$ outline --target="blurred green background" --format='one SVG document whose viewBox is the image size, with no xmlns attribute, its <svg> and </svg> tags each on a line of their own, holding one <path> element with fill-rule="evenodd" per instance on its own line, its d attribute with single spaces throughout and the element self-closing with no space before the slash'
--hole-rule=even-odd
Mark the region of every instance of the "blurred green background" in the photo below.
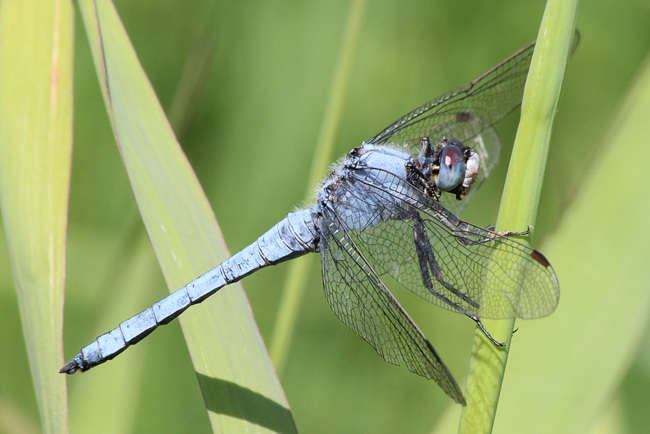
<svg viewBox="0 0 650 434">
<path fill-rule="evenodd" d="M 297 206 L 304 195 L 311 162 L 341 43 L 349 3 L 328 1 L 213 2 L 200 0 L 115 0 L 115 4 L 140 59 L 165 109 L 175 110 L 171 121 L 178 126 L 179 140 L 209 198 L 231 253 L 246 246 Z M 337 147 L 339 157 L 414 107 L 478 76 L 535 38 L 545 2 L 395 1 L 376 0 L 367 4 Z M 105 112 L 83 25 L 76 15 L 74 152 L 70 207 L 65 319 L 65 354 L 71 356 L 106 329 L 105 311 L 123 320 L 167 294 L 151 248 L 144 264 L 133 259 L 144 232 Z M 285 369 L 280 378 L 299 429 L 307 433 L 356 432 L 429 432 L 450 401 L 434 383 L 383 362 L 368 345 L 336 319 L 323 298 L 319 267 L 314 265 Z M 622 99 L 650 49 L 650 3 L 642 1 L 610 2 L 602 1 L 583 2 L 577 18 L 582 41 L 569 66 L 555 124 L 533 244 L 539 247 L 556 228 L 603 143 L 603 138 Z M 196 379 L 177 323 L 170 324 L 115 361 L 68 380 L 71 432 L 115 430 L 115 419 L 124 432 L 209 432 L 210 428 Z M 0 249 L 0 432 L 39 432 L 38 418 L 6 249 Z M 460 382 L 464 384 L 474 325 L 465 318 L 435 308 L 405 293 L 397 294 Z M 498 126 L 504 143 L 502 161 L 462 216 L 480 226 L 494 223 L 518 117 L 514 114 Z M 269 342 L 287 265 L 279 265 L 246 278 L 243 282 L 263 337 Z M 102 405 L 102 394 L 118 393 L 120 389 L 89 392 L 82 384 L 91 376 L 103 376 L 120 363 L 132 363 L 130 411 L 116 415 Z M 631 432 L 646 432 L 650 423 L 640 415 L 650 404 L 648 392 L 638 397 L 636 392 L 650 386 L 650 370 L 639 361 L 628 372 L 617 395 L 628 413 Z M 197 93 L 191 98 L 180 84 L 200 67 L 198 60 L 207 52 L 211 58 Z M 122 299 L 136 296 L 138 308 L 121 309 Z M 639 352 L 648 359 L 650 343 Z"/>
</svg>

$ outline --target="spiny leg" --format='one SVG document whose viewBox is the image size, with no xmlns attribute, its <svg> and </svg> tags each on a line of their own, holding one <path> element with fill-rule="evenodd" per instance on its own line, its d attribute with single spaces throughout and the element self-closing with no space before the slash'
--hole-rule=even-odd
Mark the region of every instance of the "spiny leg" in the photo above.
<svg viewBox="0 0 650 434">
<path fill-rule="evenodd" d="M 439 196 L 436 185 L 422 172 L 417 160 L 409 160 L 405 165 L 405 169 L 407 173 L 407 179 L 415 185 L 423 190 L 427 196 L 435 199 L 436 201 L 439 200 Z"/>
<path fill-rule="evenodd" d="M 503 236 L 526 236 L 530 234 L 530 225 L 527 230 L 521 232 L 505 231 L 495 231 L 496 227 L 495 225 L 491 225 L 485 228 L 489 230 L 495 232 L 500 235 Z"/>
<path fill-rule="evenodd" d="M 467 315 L 468 317 L 474 321 L 475 321 L 482 331 L 486 336 L 495 346 L 500 347 L 505 347 L 506 343 L 502 343 L 494 339 L 487 330 L 482 323 L 479 318 L 474 315 Z"/>
<path fill-rule="evenodd" d="M 483 238 L 477 240 L 473 240 L 465 236 L 459 235 L 457 234 L 455 235 L 458 240 L 465 245 L 476 245 L 486 243 L 494 240 L 504 236 L 525 236 L 531 233 L 529 229 L 525 231 L 521 232 L 503 231 L 494 231 L 495 227 L 494 225 L 484 228 L 486 229 L 479 228 L 466 232 L 476 236 L 481 236 L 487 232 L 487 236 L 483 236 Z"/>
<path fill-rule="evenodd" d="M 417 213 L 413 216 L 414 224 L 414 240 L 424 286 L 433 294 L 450 305 L 460 312 L 464 312 L 466 310 L 443 295 L 434 290 L 429 270 L 433 273 L 437 280 L 447 289 L 477 309 L 480 308 L 479 304 L 457 289 L 447 282 L 442 277 L 442 272 L 436 260 L 426 230 L 424 223 Z M 506 343 L 502 343 L 493 338 L 476 315 L 466 314 L 466 316 L 475 321 L 487 338 L 497 347 L 504 347 Z"/>
<path fill-rule="evenodd" d="M 423 221 L 416 211 L 412 218 L 414 223 L 413 230 L 414 241 L 418 258 L 423 283 L 429 292 L 460 312 L 465 314 L 466 310 L 445 296 L 434 289 L 431 279 L 431 273 L 439 283 L 449 291 L 476 309 L 479 309 L 480 305 L 475 301 L 449 283 L 444 280 L 442 271 L 437 262 Z"/>
</svg>

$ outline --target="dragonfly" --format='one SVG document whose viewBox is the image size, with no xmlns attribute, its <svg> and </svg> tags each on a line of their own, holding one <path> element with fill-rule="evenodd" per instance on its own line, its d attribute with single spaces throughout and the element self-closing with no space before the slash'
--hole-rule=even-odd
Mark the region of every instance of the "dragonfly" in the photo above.
<svg viewBox="0 0 650 434">
<path fill-rule="evenodd" d="M 375 349 L 386 362 L 405 365 L 410 371 L 435 381 L 455 402 L 465 405 L 466 401 L 457 383 L 429 341 L 393 295 L 382 277 L 389 276 L 404 287 L 436 306 L 464 315 L 476 322 L 491 341 L 498 346 L 505 345 L 491 337 L 480 319 L 540 318 L 551 314 L 558 304 L 560 293 L 558 279 L 548 260 L 538 251 L 509 237 L 512 233 L 476 226 L 457 217 L 493 169 L 499 157 L 501 142 L 493 125 L 520 106 L 534 48 L 533 42 L 474 80 L 419 107 L 399 119 L 341 159 L 322 183 L 314 205 L 289 214 L 254 242 L 217 266 L 118 326 L 82 349 L 60 372 L 68 374 L 88 370 L 113 358 L 148 335 L 159 326 L 170 322 L 190 306 L 201 302 L 221 289 L 262 268 L 290 260 L 309 253 L 320 253 L 323 286 L 327 302 L 337 317 Z"/>
</svg>

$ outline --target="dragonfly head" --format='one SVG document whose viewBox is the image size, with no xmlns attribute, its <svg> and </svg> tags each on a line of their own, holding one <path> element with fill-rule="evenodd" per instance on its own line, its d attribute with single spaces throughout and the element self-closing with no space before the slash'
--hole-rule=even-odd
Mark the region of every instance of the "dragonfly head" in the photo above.
<svg viewBox="0 0 650 434">
<path fill-rule="evenodd" d="M 461 185 L 465 177 L 466 161 L 467 159 L 464 154 L 462 142 L 455 139 L 450 138 L 443 140 L 439 146 L 443 146 L 438 155 L 438 159 L 439 169 L 437 183 L 438 188 L 442 191 L 451 192 Z"/>
<path fill-rule="evenodd" d="M 438 190 L 455 194 L 460 201 L 468 192 L 479 172 L 480 160 L 478 154 L 472 151 L 470 147 L 464 146 L 462 142 L 453 138 L 444 138 L 434 150 L 428 138 L 423 138 L 422 147 L 417 159 L 417 165 L 423 177 L 433 183 Z"/>
</svg>

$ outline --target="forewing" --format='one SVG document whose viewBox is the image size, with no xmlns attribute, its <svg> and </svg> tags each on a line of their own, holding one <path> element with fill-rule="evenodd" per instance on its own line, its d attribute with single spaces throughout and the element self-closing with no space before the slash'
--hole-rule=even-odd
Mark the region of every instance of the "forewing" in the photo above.
<svg viewBox="0 0 650 434">
<path fill-rule="evenodd" d="M 388 362 L 394 364 L 405 363 L 409 370 L 434 381 L 456 402 L 466 405 L 462 393 L 448 370 L 424 335 L 393 296 L 350 238 L 348 231 L 332 212 L 324 209 L 322 223 L 322 268 L 323 284 L 326 298 L 335 314 L 341 321 L 365 340 Z"/>
<path fill-rule="evenodd" d="M 447 137 L 457 138 L 480 155 L 480 171 L 467 196 L 461 201 L 456 200 L 455 195 L 443 194 L 441 202 L 453 212 L 460 214 L 497 162 L 500 154 L 501 143 L 498 135 L 492 126 L 511 112 L 521 104 L 525 82 L 530 65 L 534 48 L 534 43 L 516 53 L 475 80 L 449 92 L 421 106 L 399 119 L 366 143 L 373 144 L 386 144 L 390 143 L 406 148 L 406 152 L 414 156 L 418 154 L 422 138 L 428 137 L 434 145 Z"/>
<path fill-rule="evenodd" d="M 482 131 L 502 119 L 521 104 L 526 77 L 529 69 L 534 47 L 534 42 L 473 81 L 451 91 L 419 107 L 398 120 L 366 143 L 379 144 L 392 143 L 408 147 L 412 155 L 418 154 L 421 138 L 428 137 L 434 144 L 446 137 L 452 137 L 464 142 L 476 136 Z"/>
<path fill-rule="evenodd" d="M 531 319 L 545 316 L 554 311 L 559 300 L 559 285 L 553 269 L 541 253 L 523 244 L 461 220 L 437 202 L 415 189 L 404 187 L 406 182 L 387 172 L 378 171 L 356 181 L 366 184 L 364 200 L 376 207 L 385 206 L 380 224 L 357 231 L 350 231 L 351 242 L 361 247 L 361 253 L 379 273 L 387 273 L 408 289 L 430 302 L 443 308 L 465 314 L 494 319 L 517 318 Z"/>
</svg>

